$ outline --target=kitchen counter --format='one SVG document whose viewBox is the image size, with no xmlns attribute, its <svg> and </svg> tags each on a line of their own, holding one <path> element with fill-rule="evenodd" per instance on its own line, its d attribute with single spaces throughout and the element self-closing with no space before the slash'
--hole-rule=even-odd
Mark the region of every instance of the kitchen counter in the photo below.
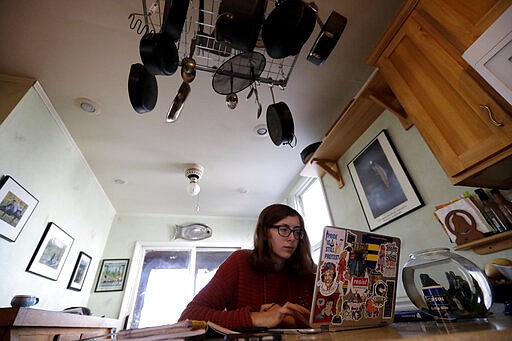
<svg viewBox="0 0 512 341">
<path fill-rule="evenodd" d="M 355 330 L 342 331 L 318 334 L 284 335 L 283 341 L 302 340 L 329 341 L 348 341 L 355 340 L 359 341 L 382 340 L 416 340 L 420 341 L 435 340 L 443 341 L 460 340 L 476 340 L 480 341 L 487 340 L 499 341 L 503 340 L 512 341 L 512 316 L 498 315 L 493 315 L 487 318 L 477 319 L 461 320 L 454 322 L 437 322 L 433 321 L 419 322 L 406 322 L 394 323 L 385 327 L 370 328 Z"/>
</svg>

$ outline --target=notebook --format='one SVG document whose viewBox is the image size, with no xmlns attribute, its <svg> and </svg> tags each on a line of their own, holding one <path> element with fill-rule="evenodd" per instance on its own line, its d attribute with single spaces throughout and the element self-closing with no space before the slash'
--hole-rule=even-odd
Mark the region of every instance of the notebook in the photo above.
<svg viewBox="0 0 512 341">
<path fill-rule="evenodd" d="M 373 233 L 331 226 L 325 226 L 323 233 L 323 237 L 317 271 L 309 321 L 312 328 L 324 330 L 334 330 L 353 329 L 382 326 L 393 323 L 398 273 L 400 246 L 400 239 Z"/>
</svg>

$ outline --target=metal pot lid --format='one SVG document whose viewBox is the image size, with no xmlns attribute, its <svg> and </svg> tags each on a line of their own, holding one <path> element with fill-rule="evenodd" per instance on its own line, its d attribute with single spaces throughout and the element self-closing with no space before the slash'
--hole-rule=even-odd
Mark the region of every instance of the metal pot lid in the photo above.
<svg viewBox="0 0 512 341">
<path fill-rule="evenodd" d="M 264 55 L 258 52 L 245 52 L 232 57 L 222 64 L 216 71 L 212 80 L 212 87 L 218 94 L 227 95 L 240 92 L 251 85 L 256 80 L 257 80 L 263 71 L 266 65 L 266 60 Z"/>
</svg>

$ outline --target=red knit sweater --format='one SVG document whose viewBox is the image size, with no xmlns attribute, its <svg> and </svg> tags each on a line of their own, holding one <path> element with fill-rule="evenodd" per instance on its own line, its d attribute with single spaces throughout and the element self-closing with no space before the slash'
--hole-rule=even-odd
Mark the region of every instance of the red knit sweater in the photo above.
<svg viewBox="0 0 512 341">
<path fill-rule="evenodd" d="M 288 302 L 296 303 L 310 309 L 315 278 L 314 274 L 302 277 L 281 271 L 277 272 L 262 272 L 254 270 L 249 263 L 249 250 L 239 250 L 230 255 L 220 267 L 212 279 L 191 301 L 181 315 L 180 320 L 191 319 L 210 321 L 225 327 L 233 329 L 253 326 L 250 316 L 250 312 L 259 311 L 262 304 L 267 303 L 274 303 L 282 305 Z"/>
</svg>

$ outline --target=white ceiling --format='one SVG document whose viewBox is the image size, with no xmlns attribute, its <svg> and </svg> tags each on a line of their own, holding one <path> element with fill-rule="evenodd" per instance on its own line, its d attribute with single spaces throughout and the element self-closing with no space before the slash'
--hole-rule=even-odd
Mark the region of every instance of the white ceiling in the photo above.
<svg viewBox="0 0 512 341">
<path fill-rule="evenodd" d="M 275 90 L 276 101 L 284 101 L 292 111 L 298 143 L 295 148 L 274 145 L 269 137 L 257 137 L 253 132 L 254 127 L 265 122 L 265 111 L 272 100 L 267 84 L 258 87 L 263 109 L 261 119 L 256 118 L 257 107 L 252 98 L 246 102 L 247 89 L 239 93 L 239 106 L 234 110 L 227 109 L 224 96 L 216 94 L 211 85 L 212 73 L 201 71 L 191 85 L 191 93 L 178 120 L 174 123 L 164 122 L 168 107 L 182 81 L 179 72 L 171 76 L 158 76 L 158 103 L 154 110 L 145 114 L 137 114 L 130 105 L 127 84 L 130 65 L 140 61 L 139 46 L 140 35 L 130 28 L 129 14 L 142 11 L 142 0 L 18 0 L 0 1 L 0 73 L 38 79 L 118 213 L 195 215 L 196 198 L 188 196 L 185 189 L 188 182 L 183 171 L 189 163 L 200 163 L 206 169 L 200 183 L 200 215 L 243 217 L 255 217 L 264 206 L 281 200 L 287 191 L 298 179 L 302 166 L 300 151 L 309 144 L 320 140 L 348 102 L 358 91 L 374 69 L 364 64 L 365 59 L 401 5 L 402 0 L 316 0 L 321 21 L 325 21 L 333 9 L 348 18 L 348 24 L 336 47 L 324 64 L 317 66 L 307 61 L 306 57 L 320 29 L 318 24 L 300 53 L 285 91 Z M 78 97 L 88 98 L 98 103 L 101 111 L 99 115 L 88 115 L 75 104 Z M 115 184 L 114 179 L 124 179 L 126 184 Z M 269 1 L 268 7 L 273 9 L 273 1 Z"/>
</svg>

